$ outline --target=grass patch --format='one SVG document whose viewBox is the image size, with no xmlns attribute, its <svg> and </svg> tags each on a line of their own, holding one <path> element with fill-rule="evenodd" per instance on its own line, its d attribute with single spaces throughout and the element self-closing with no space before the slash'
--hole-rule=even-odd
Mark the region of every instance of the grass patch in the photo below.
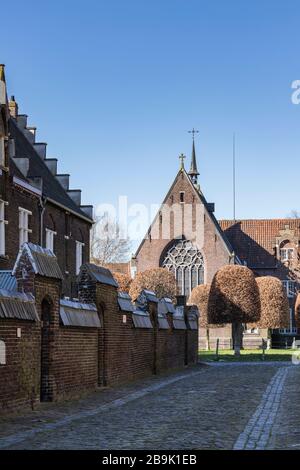
<svg viewBox="0 0 300 470">
<path fill-rule="evenodd" d="M 262 350 L 241 350 L 241 354 L 240 357 L 234 357 L 234 350 L 219 350 L 219 361 L 226 362 L 262 362 Z M 272 361 L 290 361 L 292 357 L 294 351 L 290 350 L 282 349 L 271 349 L 266 351 L 265 352 L 265 362 Z M 199 350 L 199 359 L 206 362 L 215 361 L 216 359 L 215 351 Z"/>
</svg>

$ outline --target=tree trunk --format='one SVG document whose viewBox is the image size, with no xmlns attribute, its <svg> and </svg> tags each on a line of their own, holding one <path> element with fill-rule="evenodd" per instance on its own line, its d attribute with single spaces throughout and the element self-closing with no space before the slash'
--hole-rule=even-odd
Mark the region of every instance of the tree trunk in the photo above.
<svg viewBox="0 0 300 470">
<path fill-rule="evenodd" d="M 209 351 L 210 349 L 209 334 L 209 330 L 210 329 L 206 328 L 206 350 Z"/>
<path fill-rule="evenodd" d="M 242 323 L 236 322 L 232 322 L 233 343 L 234 350 L 235 352 L 235 356 L 240 356 L 240 350 L 242 346 L 243 324 L 242 326 Z"/>
</svg>

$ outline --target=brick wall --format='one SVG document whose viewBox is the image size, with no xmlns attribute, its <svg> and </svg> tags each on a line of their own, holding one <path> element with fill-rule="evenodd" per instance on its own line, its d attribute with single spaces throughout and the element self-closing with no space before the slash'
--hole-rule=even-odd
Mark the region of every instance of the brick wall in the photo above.
<svg viewBox="0 0 300 470">
<path fill-rule="evenodd" d="M 41 241 L 41 209 L 38 196 L 31 194 L 20 187 L 13 184 L 12 176 L 6 175 L 1 176 L 2 185 L 1 183 L 0 194 L 2 199 L 9 203 L 5 208 L 5 216 L 8 223 L 5 230 L 6 236 L 6 252 L 4 257 L 0 257 L 0 270 L 7 270 L 13 268 L 19 249 L 19 206 L 33 213 L 29 217 L 29 227 L 32 231 L 28 237 L 30 242 L 45 246 L 46 228 L 53 230 L 58 234 L 54 236 L 54 251 L 58 259 L 58 262 L 64 277 L 62 288 L 62 294 L 69 296 L 76 293 L 76 259 L 75 255 L 76 241 L 84 242 L 83 253 L 83 263 L 88 262 L 89 256 L 90 224 L 82 219 L 69 213 L 55 205 L 48 202 L 45 207 L 43 215 L 43 232 Z"/>
<path fill-rule="evenodd" d="M 85 285 L 92 288 L 81 290 L 88 300 L 96 303 L 101 321 L 101 328 L 70 327 L 61 325 L 59 313 L 62 281 L 33 274 L 28 267 L 28 276 L 23 278 L 18 269 L 16 274 L 18 279 L 19 288 L 35 294 L 37 311 L 41 321 L 33 322 L 0 319 L 0 337 L 7 345 L 7 364 L 0 367 L 0 409 L 5 410 L 24 406 L 37 401 L 53 401 L 80 395 L 84 392 L 93 390 L 98 386 L 114 386 L 175 368 L 182 368 L 188 363 L 194 363 L 197 355 L 198 330 L 177 330 L 172 327 L 172 315 L 168 316 L 170 327 L 167 331 L 158 329 L 157 310 L 157 303 L 149 301 L 148 306 L 153 328 L 144 329 L 135 327 L 131 313 L 121 311 L 118 303 L 116 287 L 97 282 L 93 284 L 84 279 Z M 17 339 L 16 330 L 19 325 L 22 330 L 22 337 Z M 25 261 L 19 264 L 19 269 L 24 268 Z"/>
<path fill-rule="evenodd" d="M 38 323 L 18 320 L 8 320 L 0 319 L 0 340 L 4 341 L 6 348 L 6 365 L 0 365 L 0 412 L 14 411 L 18 408 L 23 407 L 29 407 L 39 400 L 40 364 L 40 328 Z M 21 328 L 21 338 L 17 338 L 17 329 Z"/>
</svg>

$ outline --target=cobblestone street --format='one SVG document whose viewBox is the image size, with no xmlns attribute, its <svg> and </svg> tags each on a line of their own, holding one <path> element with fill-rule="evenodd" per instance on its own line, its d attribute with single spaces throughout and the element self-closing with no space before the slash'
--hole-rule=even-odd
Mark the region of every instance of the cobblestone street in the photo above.
<svg viewBox="0 0 300 470">
<path fill-rule="evenodd" d="M 300 412 L 298 393 L 300 382 L 300 368 L 287 363 L 255 364 L 231 364 L 220 363 L 209 366 L 199 365 L 183 372 L 149 379 L 117 389 L 107 389 L 88 396 L 77 401 L 43 405 L 40 409 L 27 415 L 7 418 L 0 421 L 0 449 L 181 449 L 229 449 L 300 448 L 300 432 L 298 427 Z"/>
</svg>

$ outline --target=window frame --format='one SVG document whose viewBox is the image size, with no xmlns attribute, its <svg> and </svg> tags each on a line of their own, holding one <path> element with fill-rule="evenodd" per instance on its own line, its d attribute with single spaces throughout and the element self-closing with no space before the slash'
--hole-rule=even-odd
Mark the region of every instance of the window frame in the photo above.
<svg viewBox="0 0 300 470">
<path fill-rule="evenodd" d="M 18 208 L 19 212 L 19 248 L 21 248 L 23 244 L 28 242 L 29 240 L 29 234 L 32 233 L 32 229 L 29 228 L 29 218 L 32 214 L 32 212 L 24 208 L 20 207 Z"/>
<path fill-rule="evenodd" d="M 83 263 L 83 248 L 85 245 L 86 244 L 77 240 L 75 242 L 76 246 L 75 251 L 75 274 L 78 275 L 80 271 L 80 268 Z M 79 252 L 80 254 L 80 261 L 79 258 Z"/>
<path fill-rule="evenodd" d="M 51 250 L 53 254 L 55 253 L 54 250 L 54 238 L 57 234 L 57 232 L 53 230 L 46 227 L 45 230 L 46 234 L 45 241 L 45 248 Z M 52 246 L 48 246 L 48 242 L 50 236 L 51 243 L 49 244 Z"/>
</svg>

